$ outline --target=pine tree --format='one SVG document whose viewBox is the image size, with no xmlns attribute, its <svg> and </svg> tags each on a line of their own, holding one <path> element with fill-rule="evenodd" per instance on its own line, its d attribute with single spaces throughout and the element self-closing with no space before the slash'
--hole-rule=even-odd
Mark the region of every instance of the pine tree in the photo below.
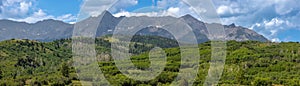
<svg viewBox="0 0 300 86">
<path fill-rule="evenodd" d="M 61 67 L 61 72 L 63 76 L 68 77 L 69 77 L 69 74 L 70 70 L 69 65 L 65 62 L 64 61 Z"/>
</svg>

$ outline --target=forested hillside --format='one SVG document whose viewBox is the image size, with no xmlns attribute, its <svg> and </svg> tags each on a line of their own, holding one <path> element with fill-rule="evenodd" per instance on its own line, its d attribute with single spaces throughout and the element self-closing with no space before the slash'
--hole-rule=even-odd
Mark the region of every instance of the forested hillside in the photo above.
<svg viewBox="0 0 300 86">
<path fill-rule="evenodd" d="M 27 40 L 20 40 L 14 39 L 0 42 L 0 86 L 31 85 L 80 85 L 77 75 L 72 65 L 71 39 L 64 39 L 51 42 L 42 42 Z M 271 86 L 271 85 L 300 86 L 300 44 L 292 42 L 280 43 L 266 43 L 254 41 L 236 42 L 238 41 L 227 41 L 227 57 L 224 71 L 221 79 L 219 82 L 220 85 L 226 85 L 230 86 L 235 85 Z M 132 50 L 130 50 L 134 55 L 131 59 L 134 64 L 140 69 L 144 69 L 149 67 L 148 51 L 155 46 L 163 47 L 167 56 L 167 62 L 164 71 L 156 79 L 149 81 L 136 81 L 126 77 L 118 71 L 110 54 L 110 43 L 114 40 L 107 36 L 108 37 L 97 38 L 96 43 L 97 58 L 100 60 L 99 65 L 107 80 L 114 86 L 125 85 L 145 85 L 143 86 L 169 85 L 178 74 L 180 63 L 180 53 L 177 42 L 172 40 L 159 37 L 147 36 L 136 36 L 131 46 Z M 199 72 L 194 85 L 203 85 L 208 72 L 211 53 L 210 42 L 199 44 L 200 55 Z M 92 83 L 86 82 L 83 84 L 100 84 L 98 83 Z"/>
</svg>

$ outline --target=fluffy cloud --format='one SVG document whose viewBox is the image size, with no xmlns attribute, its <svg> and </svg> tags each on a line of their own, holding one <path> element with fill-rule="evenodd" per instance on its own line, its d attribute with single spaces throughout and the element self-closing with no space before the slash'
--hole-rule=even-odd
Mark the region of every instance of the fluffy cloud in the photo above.
<svg viewBox="0 0 300 86">
<path fill-rule="evenodd" d="M 289 13 L 295 10 L 299 9 L 300 6 L 297 4 L 300 4 L 300 2 L 296 0 L 213 0 L 215 4 L 219 14 L 226 17 L 237 16 L 243 15 L 252 14 L 263 11 L 268 12 L 272 11 L 272 13 L 275 12 L 277 16 L 278 15 L 284 15 Z M 239 14 L 241 15 L 236 15 Z M 248 4 L 245 4 L 246 3 Z"/>
<path fill-rule="evenodd" d="M 29 9 L 32 7 L 32 3 L 35 1 L 23 0 L 3 0 L 1 4 L 2 4 L 1 7 L 1 17 L 7 17 L 20 18 L 25 16 L 29 13 Z"/>
<path fill-rule="evenodd" d="M 218 14 L 224 17 L 232 15 L 237 15 L 243 13 L 244 10 L 237 8 L 233 8 L 232 6 L 228 6 L 222 5 L 220 6 L 216 9 L 216 10 Z"/>
<path fill-rule="evenodd" d="M 137 13 L 125 11 L 122 11 L 115 14 L 112 14 L 116 17 L 125 16 L 129 17 L 134 16 L 147 16 L 151 17 L 166 16 L 172 16 L 179 17 L 179 12 L 181 11 L 180 8 L 176 7 L 170 7 L 170 8 L 166 10 L 162 10 L 155 12 L 151 12 Z"/>
<path fill-rule="evenodd" d="M 180 8 L 176 7 L 170 7 L 167 11 L 171 13 L 176 14 L 180 12 Z"/>
<path fill-rule="evenodd" d="M 223 6 L 218 7 L 217 12 L 218 14 L 222 15 L 230 13 L 232 13 L 232 9 L 230 7 L 222 5 Z"/>
<path fill-rule="evenodd" d="M 47 15 L 44 11 L 40 9 L 41 10 L 39 10 L 36 12 L 35 12 L 31 15 L 25 18 L 13 19 L 15 18 L 8 18 L 11 20 L 18 21 L 22 22 L 33 23 L 44 20 L 49 19 L 59 20 L 62 21 L 72 23 L 74 20 L 75 22 L 76 17 L 71 14 L 67 14 L 60 16 L 56 17 L 51 15 Z"/>
<path fill-rule="evenodd" d="M 278 19 L 279 18 L 275 18 L 269 21 L 265 21 L 263 22 L 265 25 L 265 27 L 271 27 L 275 26 L 276 27 L 280 26 L 285 23 L 288 23 L 286 21 Z"/>
<path fill-rule="evenodd" d="M 191 14 L 196 16 L 198 16 L 194 14 L 196 13 L 190 12 L 185 12 L 188 10 L 184 10 L 178 7 L 171 7 L 165 10 L 161 10 L 152 12 L 145 12 L 139 13 L 124 11 L 124 10 L 117 13 L 113 14 L 115 17 L 126 16 L 126 17 L 139 16 L 144 16 L 155 17 L 168 16 L 179 17 L 183 16 L 187 14 Z"/>
<path fill-rule="evenodd" d="M 282 41 L 284 37 L 280 34 L 281 32 L 293 29 L 300 29 L 298 24 L 300 23 L 299 18 L 300 20 L 300 5 L 299 7 L 300 2 L 297 0 L 213 0 L 217 9 L 217 13 L 221 16 L 223 24 L 228 24 L 235 23 L 238 25 L 247 27 L 254 30 L 259 33 L 270 39 L 272 41 Z"/>
<path fill-rule="evenodd" d="M 20 8 L 20 13 L 28 13 L 29 9 L 32 5 L 32 3 L 31 2 L 25 3 L 27 2 L 22 2 L 21 1 L 20 6 L 19 10 Z"/>
<path fill-rule="evenodd" d="M 138 0 L 119 0 L 116 4 L 112 6 L 113 7 L 109 9 L 110 11 L 115 12 L 122 10 L 122 8 L 124 8 L 136 5 L 138 4 Z"/>
<path fill-rule="evenodd" d="M 101 14 L 104 10 L 109 10 L 113 12 L 120 11 L 122 10 L 120 9 L 131 6 L 138 4 L 138 1 L 136 0 L 100 0 L 102 1 L 96 0 L 85 0 L 85 3 L 82 5 L 81 10 L 82 15 L 81 13 L 81 15 L 86 17 L 91 16 L 97 16 Z M 111 7 L 113 8 L 108 8 Z"/>
<path fill-rule="evenodd" d="M 0 19 L 7 19 L 17 21 L 25 22 L 30 23 L 34 23 L 38 21 L 43 21 L 41 20 L 49 19 L 60 20 L 66 22 L 71 22 L 75 21 L 76 17 L 75 16 L 70 14 L 66 14 L 61 16 L 57 16 L 49 15 L 44 11 L 41 9 L 36 8 L 34 4 L 37 2 L 34 0 L 2 0 L 0 4 Z"/>
<path fill-rule="evenodd" d="M 298 28 L 292 25 L 291 24 L 288 20 L 284 19 L 276 18 L 274 18 L 270 20 L 265 20 L 259 23 L 254 24 L 251 28 L 255 28 L 253 29 L 256 30 L 256 31 L 270 39 L 271 41 L 275 41 L 277 42 L 281 40 L 278 38 L 278 34 L 280 34 L 280 32 L 285 31 L 291 29 L 293 29 Z"/>
<path fill-rule="evenodd" d="M 197 18 L 200 19 L 200 18 L 196 13 L 189 5 L 185 3 L 180 0 L 158 0 L 156 4 L 156 8 L 153 9 L 157 9 L 159 10 L 154 11 L 153 10 L 148 12 L 141 12 L 143 13 L 137 12 L 130 12 L 123 10 L 120 11 L 115 13 L 114 16 L 118 17 L 123 16 L 128 16 L 126 17 L 135 16 L 148 16 L 152 17 L 163 16 L 169 16 L 180 17 L 185 15 L 188 14 L 192 15 Z"/>
<path fill-rule="evenodd" d="M 116 17 L 119 17 L 124 16 L 128 17 L 137 16 L 145 16 L 154 17 L 162 14 L 158 12 L 154 12 L 140 13 L 135 13 L 126 11 L 122 11 L 120 12 L 119 12 L 115 14 L 112 14 Z"/>
</svg>

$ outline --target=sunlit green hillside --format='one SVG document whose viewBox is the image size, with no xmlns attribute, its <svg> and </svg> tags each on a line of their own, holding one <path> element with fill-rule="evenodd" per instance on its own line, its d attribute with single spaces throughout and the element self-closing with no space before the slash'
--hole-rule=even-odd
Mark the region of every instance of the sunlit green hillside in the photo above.
<svg viewBox="0 0 300 86">
<path fill-rule="evenodd" d="M 42 42 L 27 40 L 18 40 L 14 39 L 0 42 L 0 86 L 31 85 L 80 85 L 75 69 L 72 66 L 72 56 L 71 39 L 58 40 L 53 42 Z M 291 42 L 285 43 L 265 43 L 253 41 L 240 42 L 234 41 L 227 41 L 227 57 L 224 71 L 222 77 L 219 82 L 220 85 L 232 86 L 233 85 L 239 85 L 268 86 L 275 85 L 296 86 L 300 86 L 300 44 Z M 105 76 L 111 85 L 119 86 L 122 85 L 130 85 L 134 86 L 139 85 L 153 86 L 160 85 L 169 85 L 178 74 L 180 63 L 180 50 L 176 41 L 159 37 L 145 36 L 139 36 L 132 42 L 131 51 L 134 55 L 131 59 L 135 66 L 142 70 L 149 67 L 148 51 L 156 46 L 163 47 L 167 56 L 167 61 L 165 69 L 159 76 L 152 80 L 148 81 L 136 81 L 125 76 L 119 72 L 110 54 L 110 43 L 111 39 L 109 37 L 97 38 L 96 43 L 97 59 L 99 59 L 99 65 Z M 210 42 L 199 44 L 200 56 L 199 71 L 194 85 L 203 85 L 208 72 L 211 53 Z M 87 81 L 81 81 L 85 84 L 96 85 L 102 83 L 91 83 Z"/>
</svg>

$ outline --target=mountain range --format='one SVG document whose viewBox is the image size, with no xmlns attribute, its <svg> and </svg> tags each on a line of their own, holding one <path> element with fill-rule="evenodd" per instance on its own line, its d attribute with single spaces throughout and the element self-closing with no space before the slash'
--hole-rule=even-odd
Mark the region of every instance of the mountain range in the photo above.
<svg viewBox="0 0 300 86">
<path fill-rule="evenodd" d="M 12 39 L 26 39 L 42 41 L 51 41 L 59 39 L 71 38 L 73 33 L 74 28 L 74 24 L 65 23 L 61 21 L 49 19 L 49 20 L 40 21 L 36 23 L 19 22 L 8 20 L 0 20 L 0 41 Z M 170 20 L 182 18 L 184 22 L 190 26 L 196 36 L 198 42 L 201 43 L 209 41 L 208 34 L 208 30 L 205 25 L 207 24 L 197 19 L 190 15 L 186 15 L 178 18 L 169 16 L 163 17 L 149 17 L 145 16 L 137 17 L 114 17 L 110 12 L 106 11 L 97 17 L 90 17 L 84 20 L 76 23 L 79 25 L 84 25 L 91 21 L 97 21 L 102 16 L 102 20 L 99 22 L 99 26 L 97 28 L 96 36 L 98 37 L 106 35 L 112 34 L 116 27 L 124 18 L 133 19 L 137 19 L 142 17 L 147 20 L 156 19 L 163 22 L 167 22 Z M 231 40 L 242 41 L 251 40 L 265 42 L 269 40 L 261 35 L 247 28 L 246 28 L 232 24 L 230 25 L 223 25 L 225 30 L 226 36 L 226 40 Z M 165 37 L 170 38 L 174 38 L 169 32 L 162 29 L 163 28 L 153 26 L 149 26 L 144 28 L 136 34 L 143 35 L 153 35 Z M 181 29 L 179 28 L 173 28 L 176 29 Z"/>
</svg>

